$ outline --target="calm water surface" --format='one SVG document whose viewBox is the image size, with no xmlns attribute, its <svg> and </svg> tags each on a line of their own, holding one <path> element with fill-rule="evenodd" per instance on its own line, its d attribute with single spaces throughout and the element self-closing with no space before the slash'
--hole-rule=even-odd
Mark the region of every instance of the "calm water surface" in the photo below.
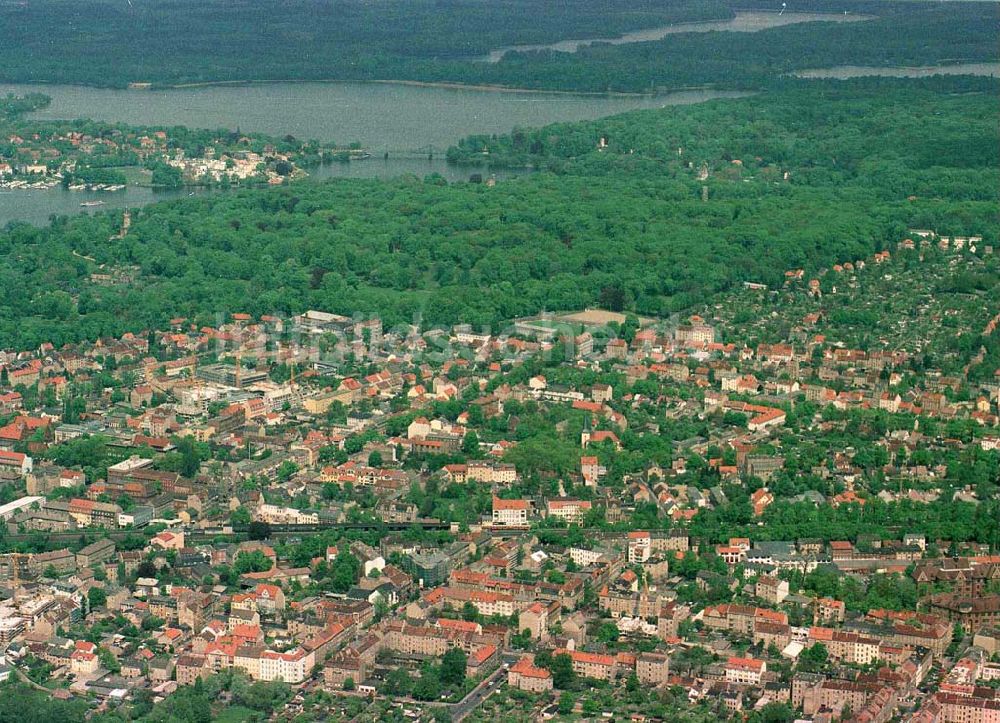
<svg viewBox="0 0 1000 723">
<path fill-rule="evenodd" d="M 389 177 L 412 173 L 421 176 L 436 172 L 451 180 L 466 180 L 472 171 L 450 167 L 442 160 L 445 149 L 466 134 L 505 133 L 516 127 L 535 127 L 555 122 L 591 119 L 635 109 L 697 103 L 716 98 L 739 97 L 746 93 L 718 91 L 687 91 L 654 96 L 594 96 L 370 83 L 276 83 L 238 86 L 212 86 L 151 91 L 103 89 L 60 85 L 0 85 L 0 94 L 42 92 L 52 97 L 50 106 L 30 116 L 39 119 L 87 118 L 138 125 L 181 125 L 200 128 L 223 128 L 279 135 L 286 134 L 344 145 L 355 141 L 372 150 L 372 160 L 324 166 L 312 171 L 313 177 Z M 189 194 L 191 190 L 165 192 L 131 186 L 117 193 L 17 190 L 0 194 L 0 226 L 13 219 L 45 224 L 51 214 L 65 214 L 143 204 Z M 103 199 L 105 206 L 84 209 L 80 202 Z"/>
<path fill-rule="evenodd" d="M 499 62 L 506 53 L 513 51 L 533 51 L 548 50 L 571 53 L 594 43 L 604 43 L 616 45 L 660 40 L 668 35 L 684 33 L 701 33 L 713 31 L 742 32 L 756 32 L 770 28 L 799 23 L 824 21 L 831 22 L 852 22 L 870 19 L 870 16 L 851 14 L 746 11 L 735 13 L 735 17 L 729 20 L 680 23 L 639 30 L 613 38 L 566 40 L 550 44 L 508 46 L 494 50 L 478 60 L 493 63 Z"/>
</svg>

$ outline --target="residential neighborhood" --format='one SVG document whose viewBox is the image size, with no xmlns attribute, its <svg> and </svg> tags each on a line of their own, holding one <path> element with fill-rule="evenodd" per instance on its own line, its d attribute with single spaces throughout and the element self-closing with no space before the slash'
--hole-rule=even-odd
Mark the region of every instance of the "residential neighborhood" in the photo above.
<svg viewBox="0 0 1000 723">
<path fill-rule="evenodd" d="M 83 121 L 41 121 L 24 118 L 25 112 L 44 108 L 50 99 L 40 96 L 29 96 L 22 105 L 6 99 L 13 109 L 9 110 L 0 102 L 0 191 L 33 190 L 63 188 L 73 191 L 122 191 L 128 184 L 161 187 L 198 186 L 220 187 L 251 184 L 279 184 L 288 178 L 301 178 L 308 175 L 304 167 L 318 164 L 322 159 L 333 160 L 335 152 L 357 156 L 361 151 L 325 148 L 289 137 L 281 140 L 261 135 L 224 131 L 198 131 L 183 127 L 155 128 Z"/>
<path fill-rule="evenodd" d="M 804 721 L 987 723 L 1000 717 L 1000 368 L 988 353 L 1000 316 L 973 293 L 962 310 L 940 308 L 932 285 L 957 268 L 973 274 L 991 254 L 979 244 L 912 230 L 894 249 L 808 277 L 792 268 L 781 290 L 747 286 L 678 319 L 642 318 L 593 308 L 511 321 L 509 332 L 384 326 L 378 317 L 305 310 L 289 318 L 229 311 L 214 325 L 176 317 L 165 327 L 89 343 L 0 351 L 0 677 L 30 680 L 53 696 L 86 699 L 103 712 L 211 689 L 242 709 L 304 721 L 327 710 L 352 720 L 502 720 L 512 709 L 536 719 L 688 720 L 675 712 L 757 721 L 780 709 Z M 958 365 L 953 331 L 974 327 L 984 345 L 972 364 Z M 885 323 L 868 323 L 867 308 L 879 308 Z"/>
</svg>

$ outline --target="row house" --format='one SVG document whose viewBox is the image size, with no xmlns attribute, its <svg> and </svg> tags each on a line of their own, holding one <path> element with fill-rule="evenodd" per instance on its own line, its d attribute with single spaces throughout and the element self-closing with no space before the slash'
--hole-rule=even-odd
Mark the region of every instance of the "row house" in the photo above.
<svg viewBox="0 0 1000 723">
<path fill-rule="evenodd" d="M 181 594 L 177 597 L 176 616 L 178 624 L 186 626 L 192 630 L 201 630 L 214 615 L 218 599 L 213 595 L 190 591 Z"/>
<path fill-rule="evenodd" d="M 77 556 L 64 547 L 63 549 L 31 555 L 28 562 L 28 570 L 32 577 L 36 577 L 44 573 L 50 566 L 60 574 L 77 571 Z"/>
<path fill-rule="evenodd" d="M 853 711 L 859 711 L 863 709 L 871 698 L 879 692 L 883 686 L 877 683 L 861 683 L 842 680 L 824 680 L 805 691 L 802 696 L 802 710 L 807 715 L 812 716 L 824 708 L 830 709 L 837 714 L 847 708 Z"/>
<path fill-rule="evenodd" d="M 481 615 L 488 617 L 493 615 L 510 616 L 520 608 L 523 603 L 518 603 L 512 595 L 472 589 L 439 587 L 424 596 L 424 601 L 431 606 L 449 604 L 454 608 L 460 609 L 467 603 L 471 603 Z"/>
<path fill-rule="evenodd" d="M 567 650 L 563 648 L 557 648 L 551 652 L 553 657 L 559 655 L 568 655 L 573 664 L 573 672 L 585 678 L 593 678 L 597 680 L 613 680 L 621 674 L 635 670 L 636 657 L 629 653 L 620 653 L 616 655 L 606 655 L 599 653 L 586 653 L 580 650 Z"/>
<path fill-rule="evenodd" d="M 867 665 L 876 660 L 880 659 L 880 648 L 883 642 L 877 638 L 865 636 L 857 633 L 820 627 L 813 627 L 809 629 L 808 638 L 810 644 L 821 643 L 826 647 L 831 657 L 849 664 Z"/>
<path fill-rule="evenodd" d="M 926 599 L 925 604 L 930 612 L 945 618 L 954 623 L 962 625 L 965 629 L 974 631 L 979 629 L 1000 626 L 1000 594 L 981 595 L 976 597 L 969 597 L 957 595 L 953 593 L 939 593 Z"/>
<path fill-rule="evenodd" d="M 906 611 L 868 610 L 867 619 L 875 624 L 850 624 L 873 637 L 878 637 L 888 643 L 901 646 L 922 647 L 929 649 L 936 656 L 942 656 L 952 641 L 953 627 L 945 620 L 937 616 Z"/>
<path fill-rule="evenodd" d="M 773 605 L 779 605 L 789 596 L 789 582 L 772 576 L 762 575 L 757 580 L 754 588 L 755 592 L 755 596 Z"/>
<path fill-rule="evenodd" d="M 517 481 L 517 473 L 514 464 L 486 461 L 469 461 L 466 466 L 466 480 L 494 485 L 509 486 Z"/>
<path fill-rule="evenodd" d="M 449 579 L 451 587 L 503 593 L 513 596 L 515 600 L 525 603 L 531 603 L 538 597 L 541 589 L 539 582 L 534 584 L 522 582 L 518 582 L 505 578 L 494 577 L 484 572 L 477 572 L 466 569 L 460 569 L 451 572 Z"/>
<path fill-rule="evenodd" d="M 648 618 L 657 617 L 665 600 L 657 591 L 646 588 L 636 592 L 605 586 L 599 592 L 599 605 L 601 610 L 608 613 L 612 618 L 618 618 L 623 616 Z"/>
<path fill-rule="evenodd" d="M 491 632 L 487 633 L 479 623 L 441 618 L 434 625 L 414 625 L 399 621 L 387 622 L 383 627 L 383 646 L 400 654 L 439 657 L 453 647 L 459 648 L 471 655 L 485 648 L 496 650 L 497 646 L 504 644 L 505 636 L 498 637 Z"/>
<path fill-rule="evenodd" d="M 122 510 L 118 505 L 79 498 L 72 498 L 67 504 L 66 509 L 71 517 L 80 525 L 85 526 L 105 527 L 113 529 L 117 528 L 118 516 Z M 61 506 L 54 503 L 47 503 L 46 507 L 54 509 L 61 509 Z"/>
<path fill-rule="evenodd" d="M 281 681 L 292 684 L 302 683 L 310 673 L 315 662 L 313 654 L 302 648 L 297 648 L 287 652 L 281 652 L 266 650 L 260 655 L 260 672 L 259 679 L 263 681 Z"/>
<path fill-rule="evenodd" d="M 121 508 L 117 505 L 74 497 L 70 501 L 56 500 L 45 503 L 45 508 L 58 513 L 63 512 L 67 514 L 78 524 L 85 527 L 108 527 L 113 529 L 118 527 L 118 518 Z"/>
<path fill-rule="evenodd" d="M 115 556 L 115 542 L 109 539 L 102 539 L 90 544 L 79 550 L 76 554 L 76 565 L 80 568 L 86 568 L 92 565 L 105 562 Z"/>
<path fill-rule="evenodd" d="M 231 609 L 255 612 L 267 615 L 273 615 L 285 611 L 286 603 L 285 596 L 281 588 L 277 585 L 261 583 L 257 585 L 253 591 L 249 593 L 234 595 L 231 601 Z"/>
<path fill-rule="evenodd" d="M 702 620 L 705 626 L 713 629 L 734 632 L 748 636 L 753 633 L 755 624 L 759 622 L 775 623 L 784 625 L 788 625 L 788 618 L 786 614 L 762 608 L 733 604 L 723 604 L 716 606 L 707 606 L 703 612 Z"/>
<path fill-rule="evenodd" d="M 393 621 L 386 626 L 383 643 L 386 648 L 398 654 L 408 656 L 416 655 L 436 657 L 442 656 L 451 646 L 449 638 L 439 629 L 425 626 L 413 625 L 398 621 Z"/>
<path fill-rule="evenodd" d="M 983 594 L 986 588 L 1000 583 L 1000 563 L 994 562 L 983 564 L 978 563 L 975 558 L 965 558 L 947 559 L 918 563 L 911 576 L 921 591 L 929 590 L 939 583 L 948 584 L 952 592 L 962 597 L 974 597 Z"/>
<path fill-rule="evenodd" d="M 348 628 L 339 623 L 332 623 L 322 630 L 308 638 L 302 644 L 302 648 L 311 653 L 317 663 L 324 660 L 328 657 L 335 647 L 344 641 L 348 634 Z"/>
<path fill-rule="evenodd" d="M 6 471 L 10 471 L 19 476 L 23 477 L 31 473 L 33 468 L 33 459 L 24 453 L 2 450 L 0 450 L 0 470 Z"/>
<path fill-rule="evenodd" d="M 325 684 L 336 687 L 341 687 L 348 678 L 358 682 L 365 680 L 370 674 L 374 667 L 376 659 L 383 646 L 381 638 L 375 634 L 369 634 L 353 642 L 329 659 L 324 666 L 323 672 Z"/>
<path fill-rule="evenodd" d="M 753 640 L 755 644 L 760 643 L 765 648 L 773 645 L 782 651 L 792 640 L 792 631 L 791 626 L 767 622 L 759 621 L 754 624 Z"/>
<path fill-rule="evenodd" d="M 1000 719 L 1000 699 L 969 696 L 956 693 L 940 692 L 934 696 L 934 700 L 939 708 L 940 713 L 936 720 L 940 723 L 992 723 Z"/>
<path fill-rule="evenodd" d="M 192 685 L 199 679 L 204 680 L 211 676 L 212 670 L 207 666 L 205 656 L 191 653 L 178 656 L 175 667 L 175 674 L 178 685 Z"/>
</svg>

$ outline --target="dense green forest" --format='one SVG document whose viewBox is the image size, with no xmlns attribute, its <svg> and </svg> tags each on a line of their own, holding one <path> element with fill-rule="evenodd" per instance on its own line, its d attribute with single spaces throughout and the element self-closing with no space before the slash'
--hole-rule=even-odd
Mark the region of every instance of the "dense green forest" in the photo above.
<svg viewBox="0 0 1000 723">
<path fill-rule="evenodd" d="M 627 31 L 679 22 L 731 18 L 736 9 L 778 10 L 778 3 L 761 0 L 677 0 L 667 3 L 650 0 L 582 0 L 539 3 L 532 0 L 400 0 L 285 3 L 281 0 L 245 2 L 174 0 L 150 3 L 102 0 L 86 4 L 49 0 L 0 5 L 0 47 L 5 48 L 0 79 L 15 82 L 64 82 L 120 87 L 137 80 L 165 84 L 256 79 L 392 79 L 443 81 L 585 91 L 639 91 L 710 84 L 722 87 L 763 87 L 784 71 L 839 65 L 920 65 L 996 58 L 998 19 L 993 3 L 875 2 L 871 0 L 811 0 L 794 11 L 869 14 L 872 20 L 844 24 L 811 22 L 752 33 L 715 32 L 674 34 L 658 41 L 624 45 L 597 44 L 574 54 L 553 52 L 511 53 L 495 64 L 476 61 L 490 50 L 514 44 L 539 44 L 569 38 L 613 37 Z"/>
<path fill-rule="evenodd" d="M 921 3 L 870 4 L 859 9 L 879 16 L 869 21 L 842 24 L 829 22 L 791 25 L 750 33 L 711 32 L 670 35 L 659 41 L 620 45 L 594 44 L 572 54 L 554 52 L 510 53 L 492 67 L 475 69 L 453 68 L 452 74 L 467 81 L 542 88 L 561 88 L 597 92 L 607 90 L 641 92 L 659 89 L 710 85 L 719 88 L 760 88 L 776 83 L 781 75 L 793 71 L 847 65 L 870 66 L 923 66 L 972 60 L 993 61 L 997 60 L 998 20 L 996 8 L 982 3 L 944 5 Z"/>
<path fill-rule="evenodd" d="M 87 703 L 82 700 L 62 701 L 36 690 L 23 683 L 11 681 L 0 685 L 0 723 L 50 723 L 57 720 L 66 723 L 81 722 L 85 720 L 88 709 Z"/>
<path fill-rule="evenodd" d="M 154 3 L 101 1 L 83 5 L 65 0 L 49 0 L 37 3 L 0 5 L 0 42 L 6 50 L 0 77 L 14 81 L 77 82 L 120 86 L 137 79 L 171 82 L 257 78 L 315 78 L 366 77 L 405 65 L 407 60 L 423 59 L 435 62 L 450 58 L 474 58 L 502 45 L 551 42 L 566 37 L 595 37 L 681 21 L 730 18 L 727 0 L 680 0 L 668 3 L 645 0 L 586 0 L 537 3 L 532 0 L 389 0 L 377 3 L 348 0 L 334 3 L 315 0 L 292 4 L 281 0 L 222 1 L 166 0 Z"/>
<path fill-rule="evenodd" d="M 767 94 L 753 98 L 695 105 L 679 111 L 661 110 L 640 111 L 588 121 L 555 124 L 538 129 L 517 129 L 503 136 L 470 136 L 448 151 L 450 162 L 491 167 L 537 166 L 558 172 L 573 158 L 578 172 L 585 157 L 587 173 L 609 173 L 647 163 L 675 170 L 690 163 L 740 161 L 744 169 L 772 167 L 795 171 L 797 184 L 835 185 L 888 165 L 905 166 L 933 176 L 945 169 L 980 169 L 988 173 L 1000 165 L 995 79 L 960 76 L 904 81 L 882 78 L 865 78 L 821 83 L 789 79 Z M 986 200 L 996 198 L 996 186 L 969 175 L 970 193 Z M 912 192 L 928 194 L 933 190 L 922 185 Z M 953 197 L 958 190 L 949 182 L 946 194 Z M 889 187 L 879 192 L 894 194 L 900 189 Z M 602 137 L 607 147 L 598 153 Z"/>
<path fill-rule="evenodd" d="M 495 324 L 521 314 L 601 303 L 649 314 L 663 314 L 703 302 L 714 292 L 747 279 L 778 285 L 787 267 L 814 268 L 856 258 L 896 243 L 911 225 L 997 238 L 997 83 L 954 78 L 925 82 L 803 82 L 745 99 L 635 113 L 589 123 L 562 125 L 496 141 L 502 150 L 528 142 L 554 169 L 497 184 L 447 183 L 440 177 L 306 182 L 276 190 L 239 192 L 160 204 L 139 211 L 126 238 L 112 238 L 121 222 L 114 214 L 58 219 L 47 229 L 12 224 L 0 237 L 0 347 L 30 347 L 47 340 L 60 343 L 159 325 L 178 314 L 210 322 L 221 312 L 290 313 L 313 307 L 337 312 L 376 311 L 388 322 Z M 96 264 L 139 266 L 136 283 L 105 287 L 87 281 Z M 705 182 L 696 176 L 703 163 L 711 170 Z M 609 148 L 598 150 L 600 134 L 608 134 Z"/>
</svg>

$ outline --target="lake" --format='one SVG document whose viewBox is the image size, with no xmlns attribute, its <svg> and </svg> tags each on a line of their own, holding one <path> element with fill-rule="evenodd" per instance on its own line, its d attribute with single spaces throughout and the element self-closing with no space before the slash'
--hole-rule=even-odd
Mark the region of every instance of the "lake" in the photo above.
<svg viewBox="0 0 1000 723">
<path fill-rule="evenodd" d="M 42 92 L 53 98 L 49 107 L 29 116 L 38 119 L 86 118 L 137 125 L 182 125 L 199 128 L 221 128 L 313 139 L 345 145 L 356 141 L 372 151 L 374 158 L 347 164 L 332 164 L 311 171 L 315 177 L 388 177 L 411 173 L 421 176 L 437 172 L 451 180 L 465 180 L 475 170 L 449 167 L 442 158 L 447 147 L 468 134 L 508 133 L 514 127 L 536 127 L 555 122 L 591 119 L 637 109 L 657 108 L 748 95 L 730 91 L 687 91 L 650 96 L 585 95 L 378 83 L 318 83 L 310 82 L 195 87 L 161 90 L 120 90 L 58 85 L 0 85 L 0 94 Z M 0 226 L 14 219 L 44 224 L 51 215 L 138 205 L 191 193 L 187 191 L 160 192 L 132 186 L 118 193 L 18 190 L 0 194 Z M 103 199 L 105 206 L 83 210 L 80 202 Z"/>
<path fill-rule="evenodd" d="M 755 32 L 781 26 L 809 22 L 853 22 L 867 20 L 872 16 L 849 14 L 748 11 L 735 12 L 734 18 L 728 20 L 679 23 L 636 31 L 613 38 L 565 40 L 549 44 L 507 46 L 492 51 L 478 60 L 493 63 L 499 62 L 507 52 L 518 51 L 523 52 L 547 50 L 572 53 L 583 47 L 597 43 L 604 43 L 616 45 L 660 40 L 671 34 L 692 33 L 701 33 L 714 31 L 735 32 Z"/>
</svg>

